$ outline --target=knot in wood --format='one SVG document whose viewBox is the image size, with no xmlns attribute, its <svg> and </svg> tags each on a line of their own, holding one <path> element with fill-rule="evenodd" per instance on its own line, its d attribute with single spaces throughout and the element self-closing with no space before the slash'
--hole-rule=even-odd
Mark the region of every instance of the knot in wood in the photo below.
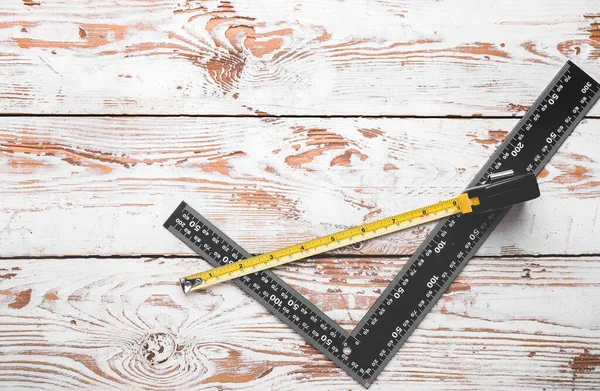
<svg viewBox="0 0 600 391">
<path fill-rule="evenodd" d="M 141 348 L 141 356 L 152 366 L 166 362 L 174 353 L 176 349 L 175 341 L 172 335 L 163 332 L 151 333 L 142 341 Z"/>
</svg>

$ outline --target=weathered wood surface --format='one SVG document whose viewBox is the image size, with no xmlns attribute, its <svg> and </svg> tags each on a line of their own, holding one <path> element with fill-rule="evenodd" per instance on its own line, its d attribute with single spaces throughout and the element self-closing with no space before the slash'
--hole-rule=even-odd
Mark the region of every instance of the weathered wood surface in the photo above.
<svg viewBox="0 0 600 391">
<path fill-rule="evenodd" d="M 175 282 L 176 278 L 203 263 L 196 260 L 171 258 L 103 259 L 0 259 L 0 381 L 6 390 L 23 386 L 32 388 L 223 389 L 297 389 L 358 390 L 362 388 L 249 297 L 232 285 L 221 285 L 201 294 L 185 296 Z M 375 390 L 406 389 L 439 390 L 592 389 L 600 385 L 600 325 L 597 320 L 600 313 L 600 257 L 574 257 L 566 258 L 474 258 L 371 388 Z M 279 272 L 337 321 L 351 328 L 403 264 L 404 259 L 330 258 L 289 264 Z"/>
<path fill-rule="evenodd" d="M 568 57 L 597 77 L 600 52 L 600 6 L 593 0 L 503 2 L 474 0 L 460 2 L 328 0 L 280 3 L 274 6 L 268 1 L 132 0 L 3 0 L 0 15 L 0 112 L 17 113 L 237 114 L 384 115 L 521 115 Z M 599 106 L 592 113 L 600 114 Z"/>
<path fill-rule="evenodd" d="M 592 0 L 503 2 L 470 0 L 461 2 L 329 0 L 281 3 L 215 0 L 2 0 L 0 20 L 0 387 L 8 389 L 273 389 L 358 390 L 363 389 L 268 312 L 231 285 L 217 286 L 205 293 L 184 296 L 175 281 L 184 274 L 208 267 L 161 226 L 174 207 L 184 198 L 251 252 L 261 252 L 459 193 L 518 120 L 473 117 L 521 116 L 568 58 L 600 80 L 600 4 Z M 600 389 L 600 262 L 598 118 L 584 121 L 539 176 L 542 198 L 513 209 L 370 389 L 461 390 Z M 277 272 L 348 330 L 354 326 L 429 231 L 430 225 L 369 242 L 361 248 L 285 266 Z M 72 114 L 203 115 L 207 117 L 68 117 Z M 336 116 L 422 116 L 431 118 L 340 118 Z M 589 115 L 600 116 L 600 104 Z"/>
<path fill-rule="evenodd" d="M 172 118 L 11 118 L 0 118 L 0 251 L 3 256 L 104 255 L 123 254 L 194 254 L 161 226 L 180 200 L 185 200 L 252 252 L 264 252 L 281 246 L 446 198 L 461 192 L 517 120 L 372 119 Z M 599 202 L 600 166 L 597 154 L 600 120 L 584 120 L 540 176 L 542 198 L 514 208 L 478 254 L 485 255 L 550 254 L 596 254 L 600 252 Z M 430 229 L 421 227 L 366 243 L 358 254 L 408 255 L 415 251 Z"/>
</svg>

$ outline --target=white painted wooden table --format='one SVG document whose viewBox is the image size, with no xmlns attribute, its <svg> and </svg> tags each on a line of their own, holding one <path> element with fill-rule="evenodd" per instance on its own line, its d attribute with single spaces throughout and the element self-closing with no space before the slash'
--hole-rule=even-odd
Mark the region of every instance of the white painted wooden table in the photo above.
<svg viewBox="0 0 600 391">
<path fill-rule="evenodd" d="M 187 297 L 180 292 L 176 278 L 208 266 L 162 227 L 163 221 L 183 198 L 255 254 L 450 196 L 461 190 L 568 58 L 600 79 L 600 5 L 596 0 L 550 1 L 310 1 L 94 0 L 3 0 L 0 12 L 0 379 L 1 388 L 146 389 L 361 390 L 360 386 L 254 301 L 229 284 Z M 513 209 L 378 379 L 372 390 L 600 389 L 600 108 L 598 104 L 539 176 L 542 198 Z M 347 250 L 280 268 L 279 274 L 350 331 L 428 233 L 428 226 L 369 242 L 360 250 Z"/>
</svg>

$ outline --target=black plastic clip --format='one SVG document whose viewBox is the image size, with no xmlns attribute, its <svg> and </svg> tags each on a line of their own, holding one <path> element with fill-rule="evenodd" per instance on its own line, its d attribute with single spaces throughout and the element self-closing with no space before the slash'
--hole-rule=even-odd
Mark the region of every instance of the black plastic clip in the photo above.
<svg viewBox="0 0 600 391">
<path fill-rule="evenodd" d="M 540 196 L 540 191 L 535 174 L 531 173 L 515 176 L 513 170 L 508 170 L 502 172 L 491 174 L 488 183 L 471 188 L 465 191 L 470 198 L 479 197 L 479 205 L 473 205 L 473 213 L 486 213 L 495 210 L 504 208 L 527 201 L 534 199 Z"/>
</svg>

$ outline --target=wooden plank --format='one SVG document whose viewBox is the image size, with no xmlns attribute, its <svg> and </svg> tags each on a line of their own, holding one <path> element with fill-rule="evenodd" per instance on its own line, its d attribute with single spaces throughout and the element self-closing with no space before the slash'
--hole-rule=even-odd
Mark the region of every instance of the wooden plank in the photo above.
<svg viewBox="0 0 600 391">
<path fill-rule="evenodd" d="M 530 105 L 568 57 L 599 78 L 600 74 L 600 6 L 591 0 L 520 2 L 518 7 L 509 2 L 478 1 L 442 2 L 431 0 L 417 2 L 337 0 L 291 2 L 273 8 L 269 1 L 231 1 L 101 0 L 75 3 L 67 0 L 4 0 L 0 20 L 0 113 L 246 114 L 375 115 L 517 115 Z M 600 106 L 592 114 L 600 115 Z"/>
<path fill-rule="evenodd" d="M 0 381 L 5 388 L 28 387 L 187 389 L 275 389 L 361 390 L 360 386 L 254 301 L 232 285 L 215 286 L 206 292 L 184 297 L 175 279 L 198 266 L 196 260 L 169 258 L 114 259 L 0 259 L 0 301 L 3 307 L 0 317 Z M 371 389 L 468 390 L 493 389 L 591 389 L 600 384 L 600 333 L 598 318 L 600 311 L 600 257 L 573 257 L 569 258 L 474 258 L 386 369 Z M 333 318 L 351 328 L 403 264 L 404 259 L 329 259 L 287 265 L 279 273 L 327 311 Z"/>
<path fill-rule="evenodd" d="M 262 252 L 446 198 L 461 192 L 517 120 L 316 119 L 200 118 L 13 118 L 0 118 L 0 255 L 5 256 L 98 255 L 125 254 L 194 254 L 161 226 L 180 201 L 185 199 L 251 252 Z M 478 254 L 485 255 L 600 253 L 598 207 L 600 167 L 597 158 L 599 120 L 586 120 L 581 124 L 540 176 L 542 198 L 514 208 Z M 428 225 L 366 243 L 358 253 L 407 255 L 413 253 L 429 231 Z"/>
</svg>

